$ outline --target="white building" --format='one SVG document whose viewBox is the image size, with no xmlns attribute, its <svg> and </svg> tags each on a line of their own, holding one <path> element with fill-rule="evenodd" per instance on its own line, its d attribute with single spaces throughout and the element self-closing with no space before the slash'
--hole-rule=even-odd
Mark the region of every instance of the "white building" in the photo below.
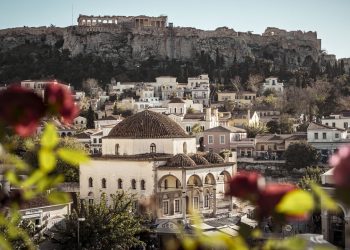
<svg viewBox="0 0 350 250">
<path fill-rule="evenodd" d="M 322 155 L 327 156 L 331 155 L 334 151 L 340 147 L 341 145 L 350 142 L 346 139 L 347 137 L 347 131 L 343 129 L 338 128 L 312 122 L 311 122 L 307 130 L 307 141 L 319 151 Z"/>
<path fill-rule="evenodd" d="M 123 118 L 120 116 L 108 116 L 94 121 L 95 128 L 98 129 L 104 126 L 109 125 L 115 125 L 122 121 Z"/>
<path fill-rule="evenodd" d="M 278 93 L 282 93 L 284 90 L 284 86 L 283 82 L 278 82 L 278 78 L 276 77 L 268 77 L 263 84 L 263 91 L 265 91 L 269 89 L 272 90 L 276 91 Z"/>
<path fill-rule="evenodd" d="M 201 213 L 216 214 L 216 209 L 219 202 L 232 209 L 232 199 L 224 200 L 224 194 L 227 180 L 236 172 L 236 162 L 225 162 L 219 155 L 211 153 L 204 155 L 196 154 L 196 139 L 186 134 L 180 126 L 164 115 L 146 110 L 127 118 L 112 129 L 108 136 L 102 138 L 102 156 L 95 158 L 89 163 L 80 165 L 80 197 L 90 202 L 98 202 L 102 192 L 108 196 L 120 190 L 127 191 L 136 195 L 139 201 L 147 200 L 155 196 L 156 206 L 159 211 L 158 217 L 167 219 L 180 218 L 186 219 L 186 216 L 190 209 L 198 209 Z"/>
<path fill-rule="evenodd" d="M 196 77 L 189 77 L 188 80 L 187 87 L 186 87 L 190 92 L 194 103 L 199 103 L 204 104 L 202 105 L 206 107 L 209 106 L 210 93 L 209 78 L 207 74 L 203 74 Z"/>
<path fill-rule="evenodd" d="M 341 114 L 333 114 L 327 117 L 322 117 L 321 122 L 324 125 L 338 128 L 342 128 L 348 131 L 350 122 L 350 118 L 349 116 L 345 116 Z"/>
<path fill-rule="evenodd" d="M 39 95 L 43 97 L 44 97 L 44 91 L 46 87 L 46 85 L 51 84 L 59 84 L 63 86 L 65 86 L 71 90 L 72 90 L 70 86 L 71 85 L 67 85 L 60 83 L 59 83 L 55 80 L 23 80 L 25 81 L 21 81 L 21 87 L 27 88 L 30 89 Z"/>
<path fill-rule="evenodd" d="M 80 116 L 76 117 L 73 121 L 73 125 L 77 128 L 79 129 L 86 128 L 87 120 L 85 117 Z"/>
</svg>

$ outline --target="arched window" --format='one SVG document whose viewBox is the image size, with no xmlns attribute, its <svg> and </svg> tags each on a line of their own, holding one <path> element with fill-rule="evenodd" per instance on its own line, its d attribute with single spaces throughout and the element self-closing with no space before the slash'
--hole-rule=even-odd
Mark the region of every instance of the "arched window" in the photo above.
<svg viewBox="0 0 350 250">
<path fill-rule="evenodd" d="M 119 178 L 118 181 L 118 189 L 122 189 L 123 187 L 122 179 Z"/>
<path fill-rule="evenodd" d="M 178 180 L 176 180 L 176 187 L 177 189 L 180 188 L 180 181 Z"/>
<path fill-rule="evenodd" d="M 145 190 L 145 180 L 141 180 L 140 184 L 141 190 Z"/>
<path fill-rule="evenodd" d="M 209 197 L 210 199 L 209 194 L 206 194 L 204 198 L 205 199 L 204 206 L 204 207 L 209 208 Z"/>
<path fill-rule="evenodd" d="M 168 189 L 168 180 L 166 178 L 164 181 L 164 189 Z"/>
<path fill-rule="evenodd" d="M 183 144 L 183 153 L 186 154 L 187 154 L 187 144 L 185 141 Z"/>
<path fill-rule="evenodd" d="M 106 188 L 106 179 L 104 177 L 102 180 L 102 188 Z"/>
<path fill-rule="evenodd" d="M 115 155 L 119 155 L 119 144 L 116 144 L 115 147 Z"/>
<path fill-rule="evenodd" d="M 132 179 L 131 184 L 132 189 L 136 189 L 136 180 L 134 179 Z"/>
<path fill-rule="evenodd" d="M 153 142 L 150 146 L 150 153 L 156 153 L 156 146 Z"/>
<path fill-rule="evenodd" d="M 93 187 L 93 180 L 90 176 L 88 183 L 90 183 L 88 185 L 90 186 L 88 187 Z"/>
</svg>

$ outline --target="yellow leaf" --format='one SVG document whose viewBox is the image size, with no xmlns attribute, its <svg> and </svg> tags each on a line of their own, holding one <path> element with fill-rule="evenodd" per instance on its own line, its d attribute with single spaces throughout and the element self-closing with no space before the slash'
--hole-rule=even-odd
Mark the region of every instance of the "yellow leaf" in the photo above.
<svg viewBox="0 0 350 250">
<path fill-rule="evenodd" d="M 39 166 L 42 171 L 46 173 L 48 173 L 52 171 L 56 166 L 56 157 L 54 153 L 50 150 L 43 148 L 39 150 Z"/>
<path fill-rule="evenodd" d="M 49 194 L 48 199 L 51 203 L 55 204 L 59 204 L 68 203 L 70 200 L 69 195 L 66 193 L 54 191 Z"/>
<path fill-rule="evenodd" d="M 311 183 L 310 185 L 311 189 L 321 201 L 321 207 L 327 210 L 331 210 L 335 211 L 339 208 L 338 207 L 334 200 L 320 187 L 314 183 Z"/>
<path fill-rule="evenodd" d="M 53 124 L 49 123 L 46 126 L 41 138 L 41 146 L 48 149 L 52 149 L 58 144 L 59 140 L 59 139 L 56 127 Z"/>
<path fill-rule="evenodd" d="M 80 163 L 85 163 L 89 161 L 89 158 L 84 151 L 80 150 L 75 150 L 63 148 L 60 148 L 57 152 L 58 156 L 64 161 L 67 163 L 75 166 L 79 166 Z"/>
<path fill-rule="evenodd" d="M 277 204 L 276 209 L 277 212 L 289 215 L 299 215 L 303 214 L 308 213 L 313 210 L 315 206 L 313 197 L 312 196 L 309 192 L 302 190 L 294 190 L 290 192 L 289 192 L 285 195 L 283 197 L 281 201 Z"/>
</svg>

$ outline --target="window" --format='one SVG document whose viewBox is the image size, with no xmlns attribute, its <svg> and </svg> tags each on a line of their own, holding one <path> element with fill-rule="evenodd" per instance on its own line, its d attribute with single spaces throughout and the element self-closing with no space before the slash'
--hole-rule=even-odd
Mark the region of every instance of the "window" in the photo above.
<svg viewBox="0 0 350 250">
<path fill-rule="evenodd" d="M 140 185 L 141 190 L 145 190 L 145 180 L 141 180 Z"/>
<path fill-rule="evenodd" d="M 339 134 L 337 132 L 335 135 L 335 138 L 339 138 Z"/>
<path fill-rule="evenodd" d="M 93 140 L 93 143 L 97 143 L 97 139 L 95 137 Z"/>
<path fill-rule="evenodd" d="M 122 189 L 123 188 L 122 185 L 123 187 L 122 183 L 122 179 L 119 178 L 118 181 L 118 189 Z"/>
<path fill-rule="evenodd" d="M 194 197 L 193 200 L 193 207 L 194 209 L 198 209 L 199 207 L 199 197 Z"/>
<path fill-rule="evenodd" d="M 318 139 L 318 133 L 314 133 L 314 139 Z"/>
<path fill-rule="evenodd" d="M 163 214 L 166 215 L 169 213 L 169 201 L 163 201 Z"/>
<path fill-rule="evenodd" d="M 168 189 L 168 180 L 166 178 L 164 181 L 164 189 Z"/>
<path fill-rule="evenodd" d="M 332 127 L 335 127 L 335 122 L 333 122 L 332 125 Z"/>
<path fill-rule="evenodd" d="M 93 205 L 94 203 L 94 199 L 89 199 L 88 202 L 89 205 Z"/>
<path fill-rule="evenodd" d="M 104 177 L 102 180 L 102 188 L 106 188 L 106 179 Z"/>
<path fill-rule="evenodd" d="M 220 135 L 220 144 L 225 144 L 225 135 Z"/>
<path fill-rule="evenodd" d="M 150 146 L 150 153 L 156 153 L 156 146 L 153 142 Z"/>
<path fill-rule="evenodd" d="M 186 126 L 186 132 L 189 132 L 187 133 L 191 132 L 191 126 Z"/>
<path fill-rule="evenodd" d="M 134 189 L 135 191 L 136 187 L 136 180 L 134 179 L 132 179 L 131 184 L 132 189 Z"/>
<path fill-rule="evenodd" d="M 330 124 L 326 123 L 324 124 L 327 126 Z"/>
<path fill-rule="evenodd" d="M 93 180 L 90 176 L 88 183 L 89 181 L 89 187 L 93 187 Z"/>
<path fill-rule="evenodd" d="M 179 213 L 180 211 L 180 200 L 179 199 L 175 199 L 174 202 L 174 211 L 175 213 Z"/>
<path fill-rule="evenodd" d="M 183 144 L 183 153 L 186 154 L 187 154 L 187 144 L 185 141 Z"/>
<path fill-rule="evenodd" d="M 264 145 L 261 145 L 261 151 L 264 151 L 265 149 Z"/>
<path fill-rule="evenodd" d="M 99 141 L 99 143 L 102 143 L 102 138 L 100 138 Z"/>
<path fill-rule="evenodd" d="M 209 208 L 209 194 L 206 194 L 204 200 L 205 198 L 204 207 Z"/>
<path fill-rule="evenodd" d="M 116 144 L 115 147 L 115 155 L 119 155 L 119 144 Z"/>
<path fill-rule="evenodd" d="M 323 135 L 323 139 L 327 139 L 327 134 L 325 133 L 321 134 Z"/>
<path fill-rule="evenodd" d="M 213 136 L 212 135 L 208 135 L 208 144 L 213 144 L 214 142 Z"/>
<path fill-rule="evenodd" d="M 347 129 L 348 129 L 348 122 L 344 122 L 344 128 Z"/>
<path fill-rule="evenodd" d="M 179 180 L 177 178 L 176 183 L 176 189 L 180 188 L 181 185 Z"/>
</svg>

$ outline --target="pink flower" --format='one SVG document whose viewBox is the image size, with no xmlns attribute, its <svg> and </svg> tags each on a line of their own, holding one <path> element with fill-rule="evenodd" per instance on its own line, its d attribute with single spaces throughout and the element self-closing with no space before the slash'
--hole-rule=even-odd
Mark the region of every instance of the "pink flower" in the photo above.
<svg viewBox="0 0 350 250">
<path fill-rule="evenodd" d="M 264 189 L 260 191 L 259 197 L 257 202 L 260 215 L 260 216 L 264 217 L 265 216 L 273 215 L 276 206 L 281 200 L 284 195 L 293 190 L 297 189 L 296 185 L 288 184 L 270 183 L 272 184 L 267 184 Z"/>
<path fill-rule="evenodd" d="M 350 188 L 350 146 L 342 146 L 336 154 L 333 154 L 330 160 L 330 166 L 331 164 L 334 168 L 333 176 L 335 183 L 338 187 L 346 188 Z"/>
<path fill-rule="evenodd" d="M 0 92 L 0 121 L 7 125 L 11 126 L 17 134 L 24 137 L 29 136 L 35 133 L 37 127 L 40 120 L 45 114 L 45 106 L 41 97 L 40 97 L 33 92 L 27 89 L 21 87 L 17 85 L 12 85 L 5 90 Z"/>
<path fill-rule="evenodd" d="M 263 177 L 259 174 L 255 172 L 248 172 L 244 171 L 239 173 L 232 177 L 232 178 L 229 182 L 229 195 L 234 196 L 241 199 L 247 199 L 245 200 L 255 201 L 259 193 L 259 189 L 264 185 L 264 181 Z"/>
<path fill-rule="evenodd" d="M 61 84 L 54 83 L 47 85 L 44 95 L 44 99 L 50 113 L 54 115 L 60 115 L 63 122 L 66 123 L 72 123 L 73 119 L 78 115 L 79 111 L 78 107 L 75 105 L 73 97 L 71 93 L 67 87 Z"/>
</svg>

